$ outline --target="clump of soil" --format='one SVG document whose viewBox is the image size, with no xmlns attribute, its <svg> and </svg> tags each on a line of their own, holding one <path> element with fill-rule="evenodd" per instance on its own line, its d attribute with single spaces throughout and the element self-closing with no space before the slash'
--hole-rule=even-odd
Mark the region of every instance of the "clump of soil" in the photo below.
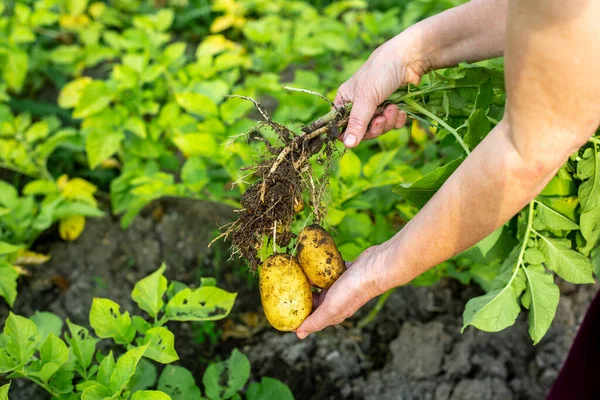
<svg viewBox="0 0 600 400">
<path fill-rule="evenodd" d="M 266 143 L 267 154 L 255 165 L 244 168 L 252 171 L 257 181 L 246 190 L 241 199 L 242 208 L 236 221 L 227 226 L 225 232 L 220 236 L 231 240 L 232 252 L 247 260 L 253 271 L 261 263 L 259 252 L 263 245 L 275 244 L 281 247 L 287 247 L 295 236 L 290 227 L 296 214 L 304 208 L 304 198 L 307 197 L 314 221 L 318 223 L 324 217 L 325 209 L 322 204 L 327 185 L 328 177 L 334 157 L 335 143 L 339 135 L 339 129 L 347 123 L 349 107 L 335 108 L 329 113 L 303 128 L 301 134 L 297 134 L 292 130 L 274 121 L 259 103 L 250 98 L 238 96 L 253 102 L 266 122 L 260 124 L 273 130 L 277 135 L 280 143 L 272 143 L 262 137 L 256 139 Z M 311 168 L 310 159 L 317 154 L 318 162 L 325 165 L 325 174 L 318 179 Z"/>
</svg>

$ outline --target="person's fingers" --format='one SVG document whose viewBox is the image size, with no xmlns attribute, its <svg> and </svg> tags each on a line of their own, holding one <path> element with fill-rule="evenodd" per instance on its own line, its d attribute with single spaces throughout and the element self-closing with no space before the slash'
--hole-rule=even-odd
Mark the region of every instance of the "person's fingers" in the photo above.
<svg viewBox="0 0 600 400">
<path fill-rule="evenodd" d="M 381 115 L 372 119 L 369 126 L 369 129 L 366 134 L 365 137 L 370 139 L 379 136 L 383 133 L 384 133 L 384 128 L 386 123 L 386 119 L 385 116 Z"/>
<path fill-rule="evenodd" d="M 384 134 L 385 133 L 393 129 L 394 129 L 399 114 L 399 110 L 397 106 L 392 104 L 387 106 L 384 110 L 383 115 L 385 118 L 383 129 Z"/>
<path fill-rule="evenodd" d="M 328 290 L 324 289 L 319 292 L 314 292 L 312 293 L 313 297 L 313 310 L 319 307 L 322 303 L 325 298 L 327 291 Z"/>
<path fill-rule="evenodd" d="M 354 101 L 345 133 L 343 137 L 344 144 L 349 148 L 352 148 L 358 145 L 365 135 L 367 128 L 376 108 L 376 104 L 374 102 L 363 97 L 356 97 Z"/>
<path fill-rule="evenodd" d="M 298 338 L 302 339 L 306 338 L 309 334 L 320 331 L 326 327 L 332 325 L 332 319 L 335 313 L 328 308 L 326 303 L 324 303 L 319 307 L 297 328 L 296 333 Z"/>
<path fill-rule="evenodd" d="M 404 127 L 407 121 L 407 116 L 406 112 L 402 111 L 399 111 L 397 119 L 395 124 L 395 128 L 398 129 Z"/>
</svg>

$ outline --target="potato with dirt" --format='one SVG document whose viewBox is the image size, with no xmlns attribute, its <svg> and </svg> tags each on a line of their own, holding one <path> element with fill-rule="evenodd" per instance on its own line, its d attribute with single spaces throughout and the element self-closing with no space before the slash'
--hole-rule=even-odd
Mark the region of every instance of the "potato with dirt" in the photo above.
<svg viewBox="0 0 600 400">
<path fill-rule="evenodd" d="M 337 248 L 333 239 L 327 231 L 318 225 L 312 225 L 305 228 L 300 232 L 298 242 L 298 259 L 301 267 L 306 275 L 315 286 L 324 289 L 328 289 L 341 275 L 345 270 L 345 264 L 341 255 Z"/>
<path fill-rule="evenodd" d="M 259 271 L 259 284 L 262 304 L 267 319 L 273 327 L 281 331 L 291 331 L 299 327 L 312 311 L 312 293 L 310 284 L 308 279 L 302 270 L 296 258 L 285 254 L 275 254 L 265 260 Z"/>
</svg>

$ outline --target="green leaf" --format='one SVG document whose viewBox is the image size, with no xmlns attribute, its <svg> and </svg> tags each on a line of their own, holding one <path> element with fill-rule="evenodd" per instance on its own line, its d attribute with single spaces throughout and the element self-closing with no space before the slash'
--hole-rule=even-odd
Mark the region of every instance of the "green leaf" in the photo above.
<svg viewBox="0 0 600 400">
<path fill-rule="evenodd" d="M 85 146 L 90 169 L 94 169 L 104 161 L 121 149 L 121 143 L 125 137 L 123 133 L 118 131 L 102 131 L 98 129 L 93 129 L 87 136 Z"/>
<path fill-rule="evenodd" d="M 537 213 L 537 218 L 547 227 L 554 230 L 579 230 L 579 226 L 568 218 L 557 211 L 553 209 L 544 203 L 538 202 Z"/>
<path fill-rule="evenodd" d="M 397 150 L 390 151 L 380 152 L 376 154 L 369 158 L 368 162 L 363 166 L 363 172 L 366 178 L 372 179 L 377 178 L 386 167 L 391 164 L 398 152 Z"/>
<path fill-rule="evenodd" d="M 0 400 L 9 400 L 8 394 L 11 382 L 8 383 L 0 387 Z"/>
<path fill-rule="evenodd" d="M 502 288 L 494 290 L 482 296 L 471 299 L 466 305 L 463 315 L 463 331 L 467 326 L 471 325 L 481 330 L 489 332 L 495 332 L 500 331 L 514 324 L 521 310 L 518 299 L 525 288 L 523 280 L 522 272 L 518 271 L 516 275 Z M 517 264 L 516 268 L 520 268 Z"/>
<path fill-rule="evenodd" d="M 81 396 L 81 400 L 101 400 L 110 399 L 112 394 L 110 390 L 106 387 L 99 383 L 95 383 L 88 387 L 83 391 Z"/>
<path fill-rule="evenodd" d="M 537 248 L 536 247 L 532 247 L 525 250 L 524 259 L 528 264 L 534 265 L 537 264 L 541 264 L 545 262 L 545 258 L 543 253 Z"/>
<path fill-rule="evenodd" d="M 128 388 L 131 392 L 135 392 L 139 390 L 145 390 L 155 386 L 157 379 L 158 374 L 156 366 L 149 360 L 143 357 L 139 362 L 135 373 L 128 384 Z"/>
<path fill-rule="evenodd" d="M 108 355 L 103 359 L 99 366 L 96 379 L 101 384 L 106 387 L 110 387 L 110 378 L 113 372 L 115 367 L 115 362 L 112 350 Z"/>
<path fill-rule="evenodd" d="M 17 295 L 17 280 L 19 275 L 13 266 L 5 261 L 0 259 L 0 297 L 3 297 L 10 307 L 12 308 L 16 299 Z"/>
<path fill-rule="evenodd" d="M 37 312 L 30 318 L 37 327 L 40 337 L 40 341 L 41 343 L 45 342 L 48 336 L 52 333 L 58 337 L 61 335 L 63 324 L 63 322 L 61 318 L 54 314 L 49 312 Z"/>
<path fill-rule="evenodd" d="M 464 138 L 464 142 L 472 149 L 476 147 L 491 130 L 491 126 L 489 120 L 487 119 L 485 111 L 481 109 L 476 109 L 467 120 L 467 133 Z"/>
<path fill-rule="evenodd" d="M 154 327 L 146 332 L 143 344 L 149 343 L 150 344 L 144 355 L 146 357 L 163 364 L 168 364 L 178 360 L 179 357 L 174 347 L 174 335 L 171 331 L 164 327 Z"/>
<path fill-rule="evenodd" d="M 132 292 L 132 299 L 137 303 L 139 307 L 146 311 L 151 317 L 156 318 L 159 312 L 162 308 L 164 304 L 163 297 L 167 289 L 167 280 L 163 275 L 167 265 L 162 264 L 160 268 L 150 275 L 144 278 L 136 283 Z"/>
<path fill-rule="evenodd" d="M 147 138 L 147 132 L 145 123 L 139 118 L 135 117 L 131 117 L 127 119 L 124 128 L 127 130 L 144 139 Z"/>
<path fill-rule="evenodd" d="M 132 341 L 135 335 L 136 331 L 131 323 L 131 319 L 128 312 L 121 314 L 119 305 L 111 300 L 100 298 L 94 298 L 92 304 L 90 312 L 90 324 L 99 338 L 112 338 L 118 344 L 128 345 Z"/>
<path fill-rule="evenodd" d="M 540 265 L 532 265 L 523 269 L 527 280 L 527 286 L 526 293 L 530 300 L 529 305 L 529 332 L 534 344 L 538 343 L 548 330 L 554 318 L 559 301 L 560 293 L 558 286 L 555 283 L 552 275 L 545 272 L 544 268 Z"/>
<path fill-rule="evenodd" d="M 489 81 L 480 85 L 478 93 L 475 104 L 475 109 L 487 110 L 490 106 L 492 102 L 494 94 L 493 85 Z"/>
<path fill-rule="evenodd" d="M 0 204 L 6 207 L 11 209 L 16 207 L 19 201 L 19 197 L 16 188 L 7 182 L 0 180 Z"/>
<path fill-rule="evenodd" d="M 260 383 L 251 383 L 246 393 L 246 400 L 269 400 L 273 399 L 282 400 L 294 400 L 294 396 L 288 386 L 282 382 L 276 379 L 268 377 L 263 377 Z"/>
<path fill-rule="evenodd" d="M 201 395 L 200 390 L 196 384 L 194 377 L 190 371 L 183 367 L 174 365 L 166 365 L 159 379 L 157 389 L 171 396 L 172 400 L 199 400 Z"/>
<path fill-rule="evenodd" d="M 35 324 L 30 320 L 21 316 L 9 312 L 9 316 L 5 322 L 4 335 L 8 341 L 5 348 L 8 355 L 12 357 L 16 361 L 17 365 L 28 363 L 34 355 L 36 346 L 39 340 L 38 330 Z"/>
<path fill-rule="evenodd" d="M 582 235 L 586 239 L 587 243 L 585 248 L 581 249 L 584 254 L 588 254 L 595 246 L 600 236 L 600 158 L 597 153 L 596 145 L 594 144 L 593 152 L 586 151 L 584 155 L 591 155 L 587 159 L 589 164 L 593 159 L 593 174 L 579 186 L 579 190 L 578 194 L 581 205 L 580 226 Z M 578 172 L 580 172 L 579 166 L 583 161 L 578 162 Z"/>
<path fill-rule="evenodd" d="M 444 166 L 438 168 L 423 177 L 408 187 L 401 185 L 394 188 L 394 192 L 399 194 L 407 200 L 420 208 L 424 206 L 442 186 L 445 181 L 449 178 L 462 162 L 465 158 L 458 158 L 449 163 Z"/>
<path fill-rule="evenodd" d="M 23 246 L 18 246 L 10 244 L 10 243 L 0 241 L 0 255 L 5 255 L 15 253 L 23 248 L 21 247 Z"/>
<path fill-rule="evenodd" d="M 250 376 L 250 363 L 247 357 L 236 349 L 234 349 L 229 359 L 222 362 L 209 365 L 203 377 L 203 382 L 206 391 L 206 395 L 212 400 L 227 399 L 235 395 L 239 390 L 243 388 Z"/>
<path fill-rule="evenodd" d="M 208 157 L 217 157 L 218 151 L 217 153 L 218 148 L 217 143 L 213 135 L 202 133 L 190 133 L 188 134 L 179 135 L 172 139 L 174 143 L 181 152 L 187 157 L 201 156 Z"/>
<path fill-rule="evenodd" d="M 202 287 L 195 290 L 187 288 L 176 294 L 167 304 L 165 315 L 168 320 L 175 321 L 205 321 L 218 320 L 226 317 L 229 313 L 235 301 L 236 293 L 230 293 L 217 287 Z"/>
<path fill-rule="evenodd" d="M 147 390 L 145 391 L 138 391 L 133 394 L 131 398 L 131 400 L 172 400 L 172 398 L 168 395 L 162 392 L 158 391 Z"/>
<path fill-rule="evenodd" d="M 216 103 L 208 96 L 197 93 L 188 92 L 186 93 L 175 94 L 176 102 L 189 113 L 195 114 L 206 118 L 218 115 L 218 109 Z"/>
<path fill-rule="evenodd" d="M 340 171 L 340 175 L 344 182 L 350 185 L 360 176 L 361 172 L 362 164 L 360 158 L 352 150 L 347 150 L 339 162 Z"/>
<path fill-rule="evenodd" d="M 497 229 L 475 245 L 480 251 L 485 258 L 489 252 L 499 240 L 505 226 L 501 226 L 501 227 Z"/>
<path fill-rule="evenodd" d="M 14 47 L 5 53 L 6 57 L 5 65 L 3 67 L 3 77 L 8 87 L 18 93 L 21 91 L 29 68 L 29 58 L 26 52 L 19 48 Z"/>
<path fill-rule="evenodd" d="M 38 179 L 40 180 L 35 180 L 27 183 L 23 189 L 23 195 L 45 195 L 58 192 L 58 188 L 55 181 L 43 179 Z"/>
<path fill-rule="evenodd" d="M 99 340 L 90 336 L 89 331 L 83 327 L 73 323 L 67 319 L 67 326 L 70 333 L 65 333 L 65 340 L 69 345 L 76 362 L 77 370 L 83 375 L 85 375 L 85 371 L 88 369 L 92 362 L 96 347 L 96 345 Z"/>
<path fill-rule="evenodd" d="M 181 178 L 183 182 L 191 191 L 198 192 L 202 190 L 210 181 L 210 179 L 206 165 L 200 157 L 190 157 L 185 163 L 181 171 Z"/>
<path fill-rule="evenodd" d="M 73 118 L 85 118 L 104 110 L 111 102 L 114 98 L 114 92 L 107 85 L 104 81 L 94 81 L 89 83 L 84 87 L 76 107 L 73 113 Z"/>
<path fill-rule="evenodd" d="M 540 234 L 539 248 L 544 255 L 548 268 L 554 271 L 562 278 L 571 283 L 595 283 L 592 274 L 592 266 L 590 260 L 577 251 L 572 250 L 569 240 L 547 238 Z"/>
<path fill-rule="evenodd" d="M 68 359 L 69 353 L 68 349 L 65 343 L 53 333 L 50 333 L 40 350 L 40 355 L 42 366 L 40 370 L 36 372 L 30 372 L 29 375 L 39 378 L 42 382 L 47 383 L 50 378 L 58 371 L 60 367 L 66 363 Z"/>
<path fill-rule="evenodd" d="M 117 360 L 113 373 L 112 372 L 110 379 L 110 388 L 113 393 L 120 393 L 127 385 L 134 374 L 137 366 L 145 351 L 147 350 L 148 344 L 134 348 L 128 351 Z"/>
</svg>

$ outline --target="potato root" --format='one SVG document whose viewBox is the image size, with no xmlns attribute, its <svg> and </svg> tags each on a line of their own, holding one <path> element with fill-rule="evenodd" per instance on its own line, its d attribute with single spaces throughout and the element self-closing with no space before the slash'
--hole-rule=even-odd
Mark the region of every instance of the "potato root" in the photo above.
<svg viewBox="0 0 600 400">
<path fill-rule="evenodd" d="M 310 284 L 308 279 L 302 270 L 296 258 L 283 254 L 275 254 L 264 261 L 259 273 L 259 281 L 261 300 L 266 317 L 272 326 L 281 331 L 292 331 L 299 327 L 312 311 L 312 293 Z"/>
<path fill-rule="evenodd" d="M 300 232 L 298 242 L 298 258 L 300 266 L 306 275 L 314 285 L 320 288 L 325 289 L 329 288 L 341 275 L 345 270 L 345 265 L 342 257 L 338 250 L 332 237 L 324 229 L 317 225 L 312 225 L 305 228 Z"/>
</svg>

